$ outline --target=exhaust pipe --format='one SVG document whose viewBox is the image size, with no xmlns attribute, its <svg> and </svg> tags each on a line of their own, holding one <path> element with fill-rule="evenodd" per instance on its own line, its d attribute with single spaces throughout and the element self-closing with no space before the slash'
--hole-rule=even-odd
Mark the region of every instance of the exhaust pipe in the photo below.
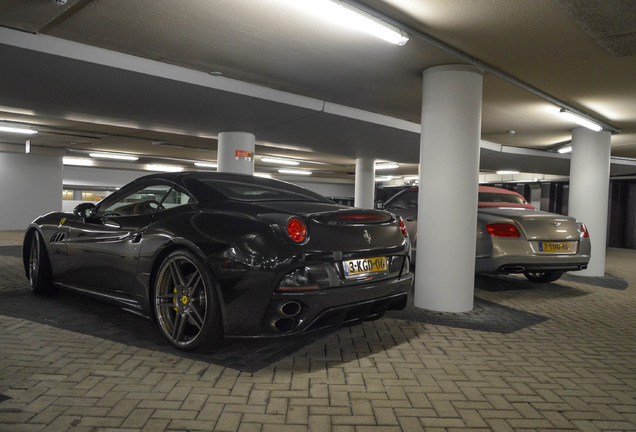
<svg viewBox="0 0 636 432">
<path fill-rule="evenodd" d="M 275 330 L 279 332 L 287 332 L 291 330 L 296 326 L 296 322 L 293 318 L 289 317 L 283 317 L 275 319 L 271 322 L 271 327 Z"/>
<path fill-rule="evenodd" d="M 588 266 L 585 264 L 579 266 L 579 270 L 583 270 L 587 269 Z"/>
<path fill-rule="evenodd" d="M 509 266 L 505 266 L 500 269 L 504 272 L 511 273 L 521 273 L 525 271 L 526 270 L 525 266 L 517 265 L 511 265 Z"/>
<path fill-rule="evenodd" d="M 289 301 L 280 305 L 279 310 L 280 313 L 286 316 L 291 317 L 295 316 L 299 314 L 301 310 L 301 304 L 296 301 Z"/>
</svg>

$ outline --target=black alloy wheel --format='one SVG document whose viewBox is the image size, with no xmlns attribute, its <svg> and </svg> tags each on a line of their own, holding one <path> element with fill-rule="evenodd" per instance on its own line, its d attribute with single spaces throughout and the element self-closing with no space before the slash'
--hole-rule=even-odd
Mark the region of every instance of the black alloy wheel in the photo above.
<svg viewBox="0 0 636 432">
<path fill-rule="evenodd" d="M 546 283 L 553 282 L 559 279 L 564 273 L 564 271 L 547 271 L 543 272 L 524 272 L 524 276 L 530 281 L 536 283 Z"/>
<path fill-rule="evenodd" d="M 163 261 L 158 271 L 154 284 L 154 310 L 158 324 L 164 335 L 173 346 L 185 351 L 190 351 L 214 345 L 220 340 L 222 333 L 221 317 L 218 299 L 210 273 L 202 262 L 192 253 L 186 250 L 178 250 L 169 254 Z"/>
<path fill-rule="evenodd" d="M 36 294 L 40 294 L 51 293 L 53 290 L 51 266 L 44 242 L 38 231 L 33 231 L 30 241 L 27 266 L 28 276 L 32 292 Z"/>
</svg>

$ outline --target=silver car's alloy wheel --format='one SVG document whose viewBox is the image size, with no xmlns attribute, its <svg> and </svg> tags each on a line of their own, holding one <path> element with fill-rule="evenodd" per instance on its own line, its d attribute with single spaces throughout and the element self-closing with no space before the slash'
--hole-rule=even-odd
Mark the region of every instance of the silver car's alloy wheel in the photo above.
<svg viewBox="0 0 636 432">
<path fill-rule="evenodd" d="M 200 261 L 190 252 L 184 250 L 174 252 L 166 257 L 158 271 L 154 286 L 154 302 L 155 314 L 160 328 L 170 343 L 180 349 L 185 350 L 199 349 L 215 342 L 219 338 L 221 329 L 218 302 L 208 272 Z"/>
</svg>

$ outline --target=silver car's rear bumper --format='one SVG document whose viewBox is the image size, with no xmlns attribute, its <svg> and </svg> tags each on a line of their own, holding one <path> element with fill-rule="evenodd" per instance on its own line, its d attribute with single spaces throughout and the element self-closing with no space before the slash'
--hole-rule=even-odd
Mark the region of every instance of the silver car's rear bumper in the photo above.
<svg viewBox="0 0 636 432">
<path fill-rule="evenodd" d="M 586 268 L 589 261 L 590 256 L 580 255 L 568 257 L 533 257 L 531 260 L 526 257 L 511 256 L 492 258 L 494 257 L 476 258 L 475 273 L 522 273 L 526 271 L 535 272 L 552 271 L 556 270 L 565 271 L 571 271 L 582 270 Z"/>
<path fill-rule="evenodd" d="M 491 255 L 477 255 L 475 273 L 521 273 L 527 271 L 537 272 L 558 270 L 569 271 L 581 270 L 586 268 L 591 256 L 590 252 L 591 248 L 589 239 L 583 239 L 579 241 L 576 253 L 570 254 L 537 253 L 534 243 L 521 238 L 517 239 L 499 238 L 493 237 Z"/>
</svg>

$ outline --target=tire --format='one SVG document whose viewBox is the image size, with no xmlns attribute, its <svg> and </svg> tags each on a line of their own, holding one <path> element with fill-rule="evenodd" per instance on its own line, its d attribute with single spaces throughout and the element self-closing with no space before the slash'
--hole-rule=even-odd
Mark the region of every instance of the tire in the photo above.
<svg viewBox="0 0 636 432">
<path fill-rule="evenodd" d="M 162 262 L 158 270 L 153 286 L 154 311 L 157 323 L 162 332 L 170 344 L 183 351 L 200 350 L 214 345 L 220 341 L 222 334 L 222 326 L 219 302 L 214 283 L 209 271 L 203 263 L 192 252 L 185 250 L 178 250 L 169 254 Z"/>
<path fill-rule="evenodd" d="M 31 236 L 26 266 L 27 272 L 27 276 L 29 280 L 32 292 L 36 294 L 49 294 L 54 292 L 51 266 L 45 244 L 40 234 L 36 229 Z"/>
<path fill-rule="evenodd" d="M 530 281 L 536 283 L 546 283 L 553 282 L 559 279 L 564 273 L 564 271 L 548 271 L 544 272 L 523 272 L 524 276 Z"/>
</svg>

